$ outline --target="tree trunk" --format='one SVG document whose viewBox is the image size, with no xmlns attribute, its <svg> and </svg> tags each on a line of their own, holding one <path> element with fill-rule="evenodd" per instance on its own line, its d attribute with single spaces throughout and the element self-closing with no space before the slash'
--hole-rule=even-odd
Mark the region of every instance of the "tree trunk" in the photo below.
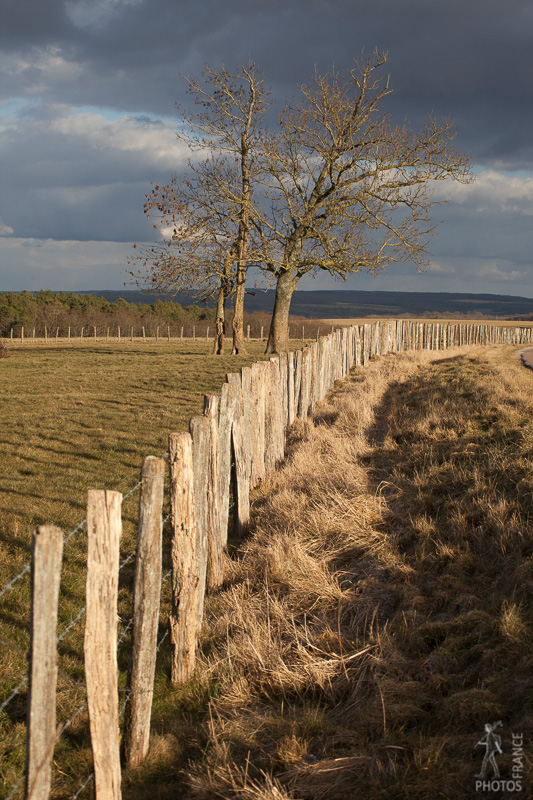
<svg viewBox="0 0 533 800">
<path fill-rule="evenodd" d="M 215 331 L 213 351 L 213 355 L 220 355 L 223 351 L 225 328 L 225 293 L 224 286 L 221 285 L 218 293 L 215 326 Z"/>
<path fill-rule="evenodd" d="M 244 301 L 245 289 L 246 267 L 241 264 L 238 265 L 237 274 L 233 325 L 233 347 L 232 354 L 246 354 L 244 338 Z"/>
<path fill-rule="evenodd" d="M 267 354 L 273 354 L 288 351 L 289 347 L 288 327 L 289 321 L 289 312 L 292 295 L 296 287 L 296 282 L 293 277 L 294 273 L 288 271 L 284 271 L 277 280 L 275 303 L 269 335 L 265 352 Z"/>
</svg>

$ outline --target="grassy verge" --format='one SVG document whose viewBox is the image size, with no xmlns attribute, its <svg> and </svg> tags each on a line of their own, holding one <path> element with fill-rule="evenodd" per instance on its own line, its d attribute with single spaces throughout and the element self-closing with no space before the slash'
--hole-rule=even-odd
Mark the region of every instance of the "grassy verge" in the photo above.
<svg viewBox="0 0 533 800">
<path fill-rule="evenodd" d="M 522 795 L 530 797 L 532 740 L 533 459 L 532 376 L 511 358 L 510 348 L 388 357 L 357 371 L 320 406 L 314 421 L 296 428 L 287 465 L 259 491 L 255 506 L 255 531 L 233 565 L 226 590 L 211 600 L 199 680 L 210 695 L 201 729 L 196 731 L 195 758 L 187 768 L 188 796 L 199 798 L 237 798 L 339 800 L 351 798 L 473 798 L 485 748 L 478 745 L 486 723 L 500 722 L 503 754 L 496 756 L 503 780 L 512 778 L 511 732 L 522 733 L 525 749 Z"/>
</svg>

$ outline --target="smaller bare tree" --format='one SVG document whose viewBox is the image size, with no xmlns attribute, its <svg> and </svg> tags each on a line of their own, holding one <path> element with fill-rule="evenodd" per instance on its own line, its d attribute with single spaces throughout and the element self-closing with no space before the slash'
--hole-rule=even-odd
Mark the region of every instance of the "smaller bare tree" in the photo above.
<svg viewBox="0 0 533 800">
<path fill-rule="evenodd" d="M 257 261 L 258 255 L 253 251 L 251 229 L 254 215 L 254 186 L 258 167 L 255 155 L 262 137 L 261 118 L 269 103 L 262 77 L 257 75 L 255 64 L 251 61 L 235 74 L 206 66 L 200 79 L 186 77 L 188 92 L 193 98 L 196 108 L 185 110 L 178 108 L 183 124 L 177 134 L 192 150 L 210 154 L 206 160 L 189 162 L 189 177 L 174 176 L 168 185 L 157 185 L 147 197 L 146 212 L 157 214 L 167 234 L 164 245 L 144 248 L 137 259 L 129 263 L 137 268 L 135 275 L 139 281 L 147 276 L 150 287 L 174 290 L 182 289 L 209 297 L 217 293 L 217 312 L 215 352 L 221 352 L 224 335 L 224 304 L 230 293 L 235 293 L 235 307 L 233 321 L 233 353 L 245 352 L 243 322 L 246 275 L 249 264 Z"/>
</svg>

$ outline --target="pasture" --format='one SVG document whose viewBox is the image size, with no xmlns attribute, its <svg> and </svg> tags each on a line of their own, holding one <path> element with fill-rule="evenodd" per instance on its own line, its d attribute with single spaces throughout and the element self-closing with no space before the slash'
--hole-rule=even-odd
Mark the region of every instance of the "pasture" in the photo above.
<svg viewBox="0 0 533 800">
<path fill-rule="evenodd" d="M 28 562 L 32 531 L 37 524 L 53 523 L 69 534 L 86 516 L 87 488 L 105 488 L 122 492 L 125 496 L 138 482 L 142 457 L 151 454 L 161 456 L 167 451 L 168 433 L 187 429 L 190 417 L 203 411 L 203 393 L 219 391 L 226 374 L 263 357 L 264 342 L 248 342 L 248 357 L 211 355 L 211 341 L 96 343 L 89 341 L 67 344 L 19 344 L 10 348 L 11 357 L 0 361 L 0 403 L 2 409 L 0 519 L 0 588 Z M 27 668 L 29 604 L 29 577 L 27 573 L 2 600 L 0 615 L 0 703 L 7 698 Z M 86 545 L 85 529 L 81 529 L 66 543 L 59 630 L 64 630 L 84 605 Z M 0 774 L 9 787 L 9 779 L 25 762 L 22 741 L 26 694 L 24 690 L 0 717 Z M 62 653 L 63 671 L 83 679 L 83 623 L 69 633 Z M 134 493 L 123 503 L 123 533 L 120 550 L 125 556 L 134 550 L 138 493 Z M 128 587 L 133 573 L 125 567 L 121 599 L 125 617 L 128 613 Z M 63 718 L 68 720 L 80 693 L 66 691 Z"/>
<path fill-rule="evenodd" d="M 482 752 L 474 747 L 486 723 L 501 719 L 506 729 L 523 732 L 527 746 L 524 781 L 531 780 L 531 682 L 533 468 L 532 375 L 513 357 L 518 347 L 501 346 L 389 355 L 353 371 L 317 408 L 314 418 L 294 425 L 284 466 L 255 490 L 252 534 L 246 543 L 233 543 L 224 589 L 209 597 L 199 667 L 192 682 L 176 689 L 168 681 L 168 642 L 161 647 L 156 683 L 151 753 L 142 768 L 124 773 L 123 798 L 222 797 L 255 800 L 421 797 L 471 798 Z M 51 521 L 69 532 L 85 517 L 86 488 L 109 488 L 126 493 L 136 484 L 142 456 L 165 453 L 167 432 L 184 429 L 191 415 L 201 412 L 203 392 L 218 391 L 226 373 L 261 357 L 264 345 L 250 342 L 248 359 L 209 356 L 207 343 L 22 347 L 0 364 L 3 419 L 0 587 L 27 562 L 33 525 Z M 0 619 L 2 698 L 7 697 L 26 668 L 28 593 L 27 575 L 3 598 Z M 72 798 L 92 768 L 86 710 L 78 715 L 56 747 L 53 798 Z M 0 717 L 0 796 L 6 797 L 24 763 L 24 690 Z M 60 646 L 59 723 L 70 718 L 83 700 L 83 625 L 73 628 Z M 84 603 L 86 538 L 82 529 L 66 544 L 58 630 L 68 626 Z M 134 549 L 137 494 L 124 501 L 123 558 Z M 126 620 L 131 566 L 122 570 L 119 614 Z M 509 748 L 498 762 L 506 775 L 511 768 Z M 124 678 L 127 657 L 123 648 L 118 657 Z M 90 797 L 90 784 L 78 796 Z"/>
</svg>

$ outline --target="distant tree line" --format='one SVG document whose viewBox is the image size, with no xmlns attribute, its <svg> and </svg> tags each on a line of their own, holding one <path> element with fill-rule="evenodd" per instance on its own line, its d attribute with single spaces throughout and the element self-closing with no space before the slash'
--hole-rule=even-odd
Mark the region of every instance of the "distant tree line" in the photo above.
<svg viewBox="0 0 533 800">
<path fill-rule="evenodd" d="M 119 326 L 125 331 L 133 327 L 137 330 L 145 326 L 147 334 L 155 333 L 157 326 L 166 331 L 167 326 L 190 326 L 204 322 L 207 325 L 214 320 L 214 310 L 193 305 L 184 308 L 179 303 L 157 300 L 153 303 L 139 304 L 130 303 L 121 298 L 112 302 L 96 295 L 65 292 L 55 293 L 47 289 L 35 293 L 24 291 L 20 293 L 8 292 L 0 295 L 0 336 L 9 336 L 11 329 L 20 329 L 23 325 L 28 335 L 35 329 L 39 337 L 43 334 L 45 326 L 49 332 L 55 332 L 59 328 L 61 335 L 70 328 L 73 335 L 79 334 L 82 327 L 103 329 L 109 327 L 116 329 Z"/>
<path fill-rule="evenodd" d="M 114 337 L 119 327 L 124 336 L 128 335 L 133 327 L 135 336 L 140 336 L 143 327 L 147 336 L 155 336 L 158 329 L 161 336 L 166 336 L 169 328 L 172 337 L 180 336 L 182 327 L 185 338 L 191 336 L 193 328 L 198 337 L 206 336 L 208 329 L 210 336 L 214 336 L 216 309 L 192 305 L 185 307 L 176 302 L 157 300 L 153 303 L 134 304 L 120 298 L 112 302 L 96 295 L 65 292 L 54 293 L 48 289 L 37 292 L 0 293 L 0 337 L 9 338 L 11 331 L 18 338 L 23 326 L 27 337 L 31 337 L 34 329 L 36 337 L 43 337 L 45 330 L 53 337 L 58 330 L 61 337 L 65 336 L 70 328 L 71 336 L 79 336 L 83 327 L 86 335 L 91 336 L 96 326 L 98 336 L 106 335 L 107 328 Z M 271 314 L 263 311 L 244 314 L 244 327 L 246 336 L 249 328 L 251 338 L 259 338 L 262 332 L 266 338 L 270 330 Z M 306 338 L 315 337 L 319 331 L 326 332 L 326 326 L 322 321 L 291 316 L 292 338 L 300 338 L 303 332 Z M 228 318 L 231 324 L 231 311 Z"/>
</svg>

